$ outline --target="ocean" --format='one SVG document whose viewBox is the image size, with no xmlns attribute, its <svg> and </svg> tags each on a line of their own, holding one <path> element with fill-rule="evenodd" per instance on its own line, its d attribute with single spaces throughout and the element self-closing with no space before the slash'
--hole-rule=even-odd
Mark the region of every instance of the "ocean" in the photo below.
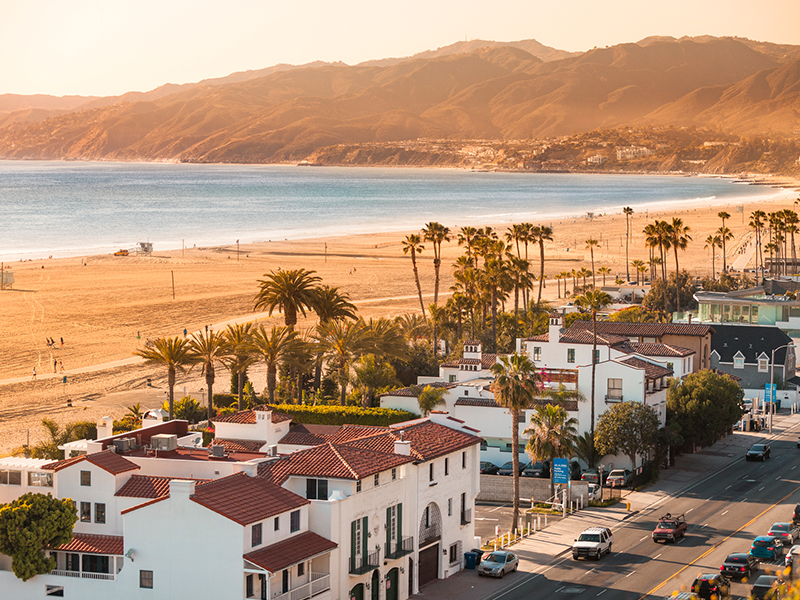
<svg viewBox="0 0 800 600">
<path fill-rule="evenodd" d="M 150 241 L 157 250 L 242 243 L 417 229 L 432 220 L 451 227 L 520 222 L 546 223 L 563 216 L 620 212 L 623 206 L 632 206 L 636 212 L 768 200 L 787 195 L 788 191 L 732 183 L 730 179 L 703 177 L 506 173 L 440 169 L 281 166 L 271 165 L 208 165 L 145 163 L 0 161 L 0 260 L 14 261 L 22 259 L 102 254 Z"/>
</svg>

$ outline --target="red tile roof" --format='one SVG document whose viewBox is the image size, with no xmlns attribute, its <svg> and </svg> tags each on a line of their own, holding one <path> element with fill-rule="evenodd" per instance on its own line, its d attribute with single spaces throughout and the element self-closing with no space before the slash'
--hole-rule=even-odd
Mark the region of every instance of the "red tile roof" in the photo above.
<svg viewBox="0 0 800 600">
<path fill-rule="evenodd" d="M 284 444 L 314 446 L 324 443 L 339 432 L 343 427 L 336 425 L 295 424 L 290 430 L 278 443 Z"/>
<path fill-rule="evenodd" d="M 250 477 L 242 472 L 195 487 L 195 493 L 190 497 L 197 503 L 242 525 L 253 523 L 293 510 L 310 503 L 310 501 L 265 479 L 258 477 Z"/>
<path fill-rule="evenodd" d="M 258 475 L 282 485 L 290 476 L 299 476 L 354 480 L 362 479 L 412 461 L 413 457 L 394 454 L 394 447 L 389 451 L 378 451 L 356 447 L 349 444 L 335 444 L 328 442 L 321 445 L 298 451 L 277 460 L 261 463 L 258 469 Z"/>
<path fill-rule="evenodd" d="M 696 337 L 702 337 L 713 332 L 713 328 L 709 325 L 695 324 L 691 325 L 675 323 L 630 323 L 606 321 L 597 321 L 596 326 L 598 334 L 600 332 L 624 336 L 660 337 L 666 335 L 680 335 Z M 592 330 L 592 321 L 575 321 L 567 331 L 575 329 L 585 329 Z"/>
<path fill-rule="evenodd" d="M 217 445 L 223 446 L 227 452 L 259 452 L 265 444 L 266 441 L 233 439 L 215 438 L 211 443 L 212 446 Z"/>
<path fill-rule="evenodd" d="M 169 495 L 169 482 L 173 479 L 183 479 L 185 478 L 133 475 L 115 494 L 116 497 L 151 498 L 159 498 Z M 211 481 L 207 479 L 192 479 L 199 483 L 203 483 Z"/>
<path fill-rule="evenodd" d="M 418 460 L 427 461 L 482 442 L 480 437 L 424 419 L 405 426 L 399 424 L 391 427 L 389 431 L 349 442 L 348 446 L 358 447 L 388 454 L 394 453 L 394 442 L 402 439 L 411 443 L 411 455 Z"/>
<path fill-rule="evenodd" d="M 451 382 L 432 382 L 423 385 L 406 387 L 387 392 L 379 395 L 379 397 L 387 396 L 418 397 L 419 392 L 428 386 L 436 388 L 452 389 L 460 384 L 457 382 L 449 383 Z"/>
<path fill-rule="evenodd" d="M 244 555 L 244 559 L 265 569 L 272 574 L 324 553 L 329 552 L 337 547 L 337 544 L 313 532 L 306 532 L 277 543 Z"/>
<path fill-rule="evenodd" d="M 388 427 L 378 426 L 372 426 L 347 424 L 342 426 L 337 434 L 331 437 L 329 441 L 336 443 L 344 443 L 367 436 L 382 432 L 387 431 Z"/>
<path fill-rule="evenodd" d="M 66 544 L 60 545 L 55 549 L 61 551 L 98 554 L 123 555 L 124 551 L 124 542 L 122 536 L 99 535 L 93 534 L 74 533 L 71 541 Z"/>
<path fill-rule="evenodd" d="M 80 462 L 87 461 L 101 468 L 114 475 L 116 475 L 126 472 L 140 469 L 139 465 L 117 454 L 112 448 L 104 451 L 90 454 L 82 455 L 44 465 L 40 468 L 47 470 L 52 470 L 56 472 Z"/>
<path fill-rule="evenodd" d="M 646 356 L 676 357 L 677 358 L 689 356 L 696 353 L 694 350 L 669 344 L 657 343 L 649 343 L 627 342 L 621 349 L 625 350 L 629 349 L 633 352 Z"/>
<path fill-rule="evenodd" d="M 648 379 L 657 379 L 663 377 L 670 376 L 674 373 L 672 369 L 666 368 L 635 357 L 631 357 L 619 361 L 619 362 L 641 369 L 645 369 L 645 374 Z"/>
<path fill-rule="evenodd" d="M 266 405 L 261 405 L 248 410 L 239 411 L 232 414 L 222 416 L 214 417 L 211 422 L 235 423 L 240 424 L 256 424 L 256 411 L 272 411 L 273 407 Z M 292 419 L 292 416 L 282 413 L 272 412 L 271 419 L 271 423 L 279 423 Z"/>
</svg>

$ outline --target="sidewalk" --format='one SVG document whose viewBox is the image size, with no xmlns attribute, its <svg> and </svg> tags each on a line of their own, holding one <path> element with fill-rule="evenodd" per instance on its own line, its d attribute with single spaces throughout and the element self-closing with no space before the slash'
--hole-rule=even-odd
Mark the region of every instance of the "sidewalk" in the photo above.
<svg viewBox="0 0 800 600">
<path fill-rule="evenodd" d="M 464 570 L 446 579 L 434 581 L 426 585 L 419 594 L 410 597 L 416 599 L 457 600 L 478 600 L 518 584 L 533 573 L 541 573 L 570 551 L 574 539 L 585 529 L 591 526 L 604 526 L 614 529 L 640 511 L 679 494 L 743 455 L 753 443 L 779 435 L 789 430 L 800 431 L 800 414 L 778 416 L 773 424 L 773 436 L 763 432 L 735 432 L 708 448 L 703 449 L 694 454 L 677 456 L 675 466 L 661 471 L 659 481 L 639 492 L 633 491 L 623 498 L 623 502 L 607 508 L 586 508 L 566 518 L 550 521 L 547 528 L 520 542 L 508 549 L 520 557 L 519 572 L 507 575 L 503 580 L 478 576 L 476 570 Z M 631 503 L 631 512 L 626 509 L 626 501 Z"/>
</svg>

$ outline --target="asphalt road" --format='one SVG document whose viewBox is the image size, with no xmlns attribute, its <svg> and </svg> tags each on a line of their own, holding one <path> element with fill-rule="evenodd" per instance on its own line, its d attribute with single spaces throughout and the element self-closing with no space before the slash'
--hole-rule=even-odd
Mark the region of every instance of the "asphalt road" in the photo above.
<svg viewBox="0 0 800 600">
<path fill-rule="evenodd" d="M 614 530 L 613 552 L 598 561 L 576 561 L 567 553 L 539 572 L 528 575 L 515 586 L 490 596 L 486 600 L 511 600 L 519 598 L 541 598 L 595 600 L 645 600 L 668 597 L 673 590 L 688 590 L 697 574 L 717 572 L 728 553 L 747 552 L 753 539 L 766 533 L 774 522 L 791 520 L 792 510 L 800 501 L 800 450 L 796 446 L 795 432 L 789 431 L 771 442 L 772 458 L 764 462 L 745 462 L 744 457 L 732 458 L 727 466 L 683 490 L 679 497 L 670 498 L 631 517 Z M 689 526 L 687 537 L 674 544 L 657 544 L 649 537 L 658 519 L 664 512 L 685 513 Z M 748 598 L 750 584 L 734 581 L 731 590 L 734 598 Z M 763 563 L 760 575 L 779 566 Z"/>
</svg>

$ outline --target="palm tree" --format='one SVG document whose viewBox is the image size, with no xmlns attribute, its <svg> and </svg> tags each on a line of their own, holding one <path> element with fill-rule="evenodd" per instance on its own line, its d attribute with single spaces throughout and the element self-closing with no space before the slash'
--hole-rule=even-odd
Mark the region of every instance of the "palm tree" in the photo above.
<svg viewBox="0 0 800 600">
<path fill-rule="evenodd" d="M 648 270 L 646 263 L 640 259 L 636 259 L 630 262 L 630 266 L 633 266 L 637 272 L 636 277 L 636 282 L 638 286 L 640 282 L 640 275 L 641 275 Z"/>
<path fill-rule="evenodd" d="M 297 334 L 286 326 L 280 327 L 272 326 L 269 331 L 261 324 L 252 336 L 252 341 L 255 351 L 266 364 L 267 368 L 267 380 L 268 402 L 272 405 L 275 401 L 275 395 L 278 367 L 287 357 L 297 342 Z"/>
<path fill-rule="evenodd" d="M 611 269 L 607 266 L 602 266 L 596 271 L 600 274 L 602 274 L 603 278 L 603 287 L 605 287 L 606 283 L 606 276 L 610 274 L 611 273 Z"/>
<path fill-rule="evenodd" d="M 553 241 L 553 228 L 548 226 L 534 226 L 531 231 L 530 241 L 538 243 L 540 252 L 540 265 L 539 286 L 537 299 L 537 303 L 541 302 L 542 289 L 544 282 L 544 266 L 545 262 L 544 243 L 546 241 Z"/>
<path fill-rule="evenodd" d="M 302 269 L 273 271 L 265 275 L 266 280 L 259 280 L 260 290 L 256 296 L 255 309 L 266 308 L 270 315 L 276 308 L 284 312 L 284 324 L 293 330 L 297 322 L 297 314 L 298 310 L 305 318 L 305 309 L 310 309 L 314 307 L 316 284 L 322 279 L 315 275 L 315 271 L 309 271 Z"/>
<path fill-rule="evenodd" d="M 578 436 L 575 446 L 575 455 L 586 463 L 588 468 L 594 468 L 597 457 L 594 444 L 594 439 L 590 432 L 586 431 L 583 435 Z"/>
<path fill-rule="evenodd" d="M 580 267 L 582 268 L 577 272 L 577 276 L 582 278 L 583 280 L 583 286 L 585 292 L 586 286 L 586 279 L 589 275 L 594 276 L 594 273 L 584 267 Z"/>
<path fill-rule="evenodd" d="M 539 405 L 534 408 L 534 412 L 530 418 L 530 426 L 523 431 L 523 435 L 530 436 L 525 449 L 532 458 L 540 460 L 550 460 L 551 466 L 550 491 L 550 498 L 554 498 L 554 478 L 555 470 L 552 466 L 555 458 L 568 458 L 574 454 L 577 437 L 577 419 L 571 417 L 565 408 L 548 403 L 546 406 Z"/>
<path fill-rule="evenodd" d="M 690 228 L 688 225 L 684 225 L 682 219 L 673 216 L 672 222 L 669 227 L 669 232 L 671 237 L 670 242 L 673 249 L 676 263 L 676 311 L 680 313 L 680 286 L 679 273 L 678 250 L 686 250 L 689 242 L 693 239 L 689 234 Z"/>
<path fill-rule="evenodd" d="M 513 498 L 512 531 L 518 528 L 519 513 L 519 417 L 522 411 L 530 406 L 538 393 L 541 386 L 541 380 L 532 361 L 524 354 L 514 353 L 510 355 L 498 357 L 497 361 L 491 368 L 491 372 L 495 378 L 490 387 L 497 404 L 508 409 L 511 415 L 512 427 L 512 454 Z"/>
<path fill-rule="evenodd" d="M 725 227 L 725 221 L 731 217 L 731 215 L 725 211 L 719 211 L 718 216 L 722 221 L 722 225 L 718 232 L 721 236 L 723 244 L 723 271 L 727 273 L 726 250 L 726 241 L 733 238 L 733 234 Z M 730 233 L 730 237 L 726 237 L 724 230 Z"/>
<path fill-rule="evenodd" d="M 517 258 L 521 259 L 522 255 L 520 246 L 520 242 L 523 242 L 527 234 L 524 224 L 513 224 L 506 230 L 505 237 L 506 241 L 510 244 L 514 243 L 516 247 L 517 255 L 516 253 Z"/>
<path fill-rule="evenodd" d="M 444 396 L 446 392 L 446 388 L 428 385 L 419 391 L 417 398 L 419 408 L 423 417 L 429 416 L 430 412 L 437 407 L 445 404 Z"/>
<path fill-rule="evenodd" d="M 355 382 L 361 390 L 362 400 L 361 404 L 363 408 L 368 408 L 372 406 L 376 389 L 394 384 L 396 381 L 396 374 L 394 368 L 387 362 L 380 360 L 373 354 L 364 354 L 356 361 L 352 365 L 355 376 Z"/>
<path fill-rule="evenodd" d="M 441 246 L 444 241 L 450 242 L 450 229 L 437 222 L 428 222 L 422 232 L 425 241 L 429 241 L 433 244 L 434 258 L 435 281 L 434 296 L 434 304 L 438 304 L 439 276 L 441 261 Z"/>
<path fill-rule="evenodd" d="M 208 420 L 210 422 L 214 415 L 213 404 L 213 387 L 215 380 L 215 364 L 222 359 L 225 352 L 225 338 L 222 332 L 210 330 L 206 330 L 193 334 L 189 341 L 190 350 L 194 363 L 201 365 L 202 369 L 201 374 L 205 376 L 208 393 Z"/>
<path fill-rule="evenodd" d="M 472 258 L 474 246 L 474 242 L 478 236 L 478 230 L 474 227 L 461 227 L 457 239 L 458 246 L 465 246 L 467 257 Z"/>
<path fill-rule="evenodd" d="M 134 351 L 135 355 L 145 358 L 145 363 L 164 366 L 167 368 L 169 393 L 168 395 L 169 419 L 172 420 L 174 416 L 174 388 L 177 371 L 185 372 L 187 366 L 191 365 L 194 359 L 191 352 L 189 340 L 181 337 L 155 339 L 152 346 Z"/>
<path fill-rule="evenodd" d="M 405 240 L 402 243 L 402 249 L 404 254 L 410 254 L 412 262 L 412 266 L 416 285 L 418 292 L 419 300 L 423 316 L 425 315 L 425 310 L 421 290 L 418 270 L 416 260 L 416 255 L 420 254 L 424 251 L 424 247 L 421 243 L 421 237 L 417 234 L 411 234 L 406 236 Z"/>
<path fill-rule="evenodd" d="M 751 218 L 749 225 L 756 232 L 756 272 L 761 274 L 763 280 L 763 269 L 764 265 L 762 249 L 762 233 L 767 214 L 762 210 L 752 211 L 750 216 Z M 758 283 L 758 275 L 756 278 L 756 283 Z"/>
<path fill-rule="evenodd" d="M 415 345 L 420 338 L 424 338 L 428 335 L 430 328 L 428 321 L 422 316 L 418 314 L 404 314 L 395 318 L 395 322 L 398 326 L 408 345 Z"/>
<path fill-rule="evenodd" d="M 704 249 L 711 248 L 712 266 L 712 279 L 716 280 L 715 269 L 715 261 L 716 247 L 722 247 L 721 237 L 717 235 L 710 235 L 706 237 Z"/>
<path fill-rule="evenodd" d="M 627 277 L 626 281 L 630 283 L 630 278 L 628 266 L 629 264 L 629 248 L 630 230 L 631 232 L 630 223 L 630 219 L 634 211 L 631 207 L 624 207 L 623 212 L 626 217 L 626 277 Z M 638 283 L 638 277 L 637 279 L 637 285 Z"/>
<path fill-rule="evenodd" d="M 357 307 L 351 303 L 349 295 L 345 292 L 340 292 L 338 287 L 332 287 L 327 285 L 323 285 L 313 290 L 313 301 L 311 307 L 317 315 L 321 322 L 325 322 L 337 319 L 357 319 Z"/>
<path fill-rule="evenodd" d="M 591 404 L 591 415 L 590 428 L 592 436 L 594 439 L 595 423 L 595 395 L 597 352 L 597 334 L 596 330 L 597 312 L 608 306 L 612 303 L 612 299 L 607 293 L 597 290 L 593 290 L 583 294 L 576 299 L 576 305 L 583 310 L 591 310 L 592 320 L 593 341 L 592 356 L 591 387 L 591 394 L 589 400 Z"/>
<path fill-rule="evenodd" d="M 595 268 L 594 257 L 594 247 L 600 248 L 600 242 L 595 239 L 591 238 L 586 240 L 586 249 L 590 249 L 591 259 L 591 265 L 593 284 L 593 288 L 596 288 Z"/>
<path fill-rule="evenodd" d="M 368 349 L 370 344 L 369 334 L 366 324 L 362 321 L 347 321 L 336 320 L 325 323 L 320 323 L 317 327 L 313 338 L 318 343 L 324 357 L 337 371 L 337 377 L 341 388 L 340 403 L 343 407 L 346 402 L 347 385 L 349 381 L 348 372 L 348 367 L 351 362 L 360 356 Z"/>
<path fill-rule="evenodd" d="M 252 323 L 228 325 L 224 333 L 225 339 L 224 354 L 221 358 L 222 362 L 227 366 L 232 373 L 236 373 L 237 379 L 238 410 L 244 410 L 243 394 L 245 374 L 248 368 L 257 361 L 256 351 L 253 345 L 251 331 Z"/>
</svg>

